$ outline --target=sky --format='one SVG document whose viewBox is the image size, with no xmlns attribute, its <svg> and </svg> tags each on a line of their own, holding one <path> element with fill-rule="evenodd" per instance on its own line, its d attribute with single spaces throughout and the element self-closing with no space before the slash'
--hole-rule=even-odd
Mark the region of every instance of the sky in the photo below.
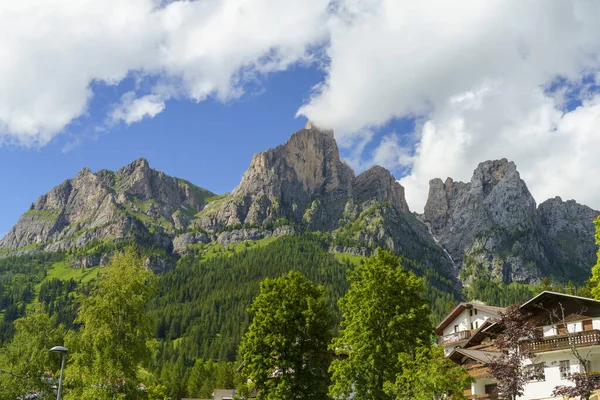
<svg viewBox="0 0 600 400">
<path fill-rule="evenodd" d="M 3 189 L 0 198 L 0 236 L 6 233 L 32 201 L 84 167 L 116 169 L 144 156 L 153 167 L 221 194 L 235 187 L 254 153 L 282 143 L 309 119 L 322 128 L 334 129 L 343 158 L 358 172 L 376 164 L 389 168 L 404 187 L 411 210 L 422 212 L 431 178 L 468 180 L 479 161 L 502 158 L 513 160 L 538 203 L 556 195 L 600 209 L 600 97 L 600 2 L 593 0 L 559 1 L 491 0 L 479 3 L 468 0 L 209 0 L 184 1 L 130 0 L 24 0 L 0 3 L 0 174 Z"/>
</svg>

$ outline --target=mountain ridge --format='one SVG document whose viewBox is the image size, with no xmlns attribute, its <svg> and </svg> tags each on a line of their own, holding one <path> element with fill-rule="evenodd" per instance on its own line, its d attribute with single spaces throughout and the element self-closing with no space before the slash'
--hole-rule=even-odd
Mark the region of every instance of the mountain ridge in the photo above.
<svg viewBox="0 0 600 400">
<path fill-rule="evenodd" d="M 117 242 L 130 240 L 143 242 L 162 249 L 167 256 L 180 257 L 193 245 L 215 243 L 222 245 L 285 235 L 303 231 L 322 231 L 331 234 L 331 251 L 367 256 L 381 246 L 435 270 L 456 285 L 469 285 L 474 275 L 482 275 L 493 281 L 531 283 L 550 273 L 578 279 L 589 273 L 595 252 L 593 220 L 600 212 L 571 200 L 551 199 L 537 205 L 513 162 L 504 159 L 481 162 L 477 167 L 470 182 L 456 182 L 450 178 L 431 180 L 427 203 L 422 215 L 411 212 L 405 198 L 405 190 L 387 169 L 376 165 L 357 175 L 341 159 L 333 131 L 323 131 L 310 124 L 293 134 L 285 143 L 254 155 L 240 182 L 231 193 L 219 196 L 182 179 L 171 177 L 150 167 L 146 159 L 141 158 L 115 171 L 101 170 L 95 173 L 86 168 L 38 198 L 0 242 L 0 255 L 59 251 L 84 247 L 94 240 Z M 99 262 L 97 257 L 85 263 L 91 265 Z"/>
</svg>

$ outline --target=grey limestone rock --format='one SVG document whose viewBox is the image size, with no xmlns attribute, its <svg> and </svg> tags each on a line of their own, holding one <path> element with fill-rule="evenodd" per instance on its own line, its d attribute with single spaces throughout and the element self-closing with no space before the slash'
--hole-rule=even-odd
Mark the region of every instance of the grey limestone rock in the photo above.
<svg viewBox="0 0 600 400">
<path fill-rule="evenodd" d="M 46 246 L 48 252 L 83 246 L 93 239 L 117 239 L 131 237 L 137 228 L 148 234 L 148 227 L 152 226 L 157 230 L 168 231 L 185 228 L 190 220 L 188 214 L 193 215 L 203 208 L 206 198 L 215 194 L 195 186 L 186 181 L 168 176 L 163 173 L 150 168 L 146 159 L 139 159 L 115 172 L 104 170 L 94 174 L 87 168 L 82 169 L 75 177 L 64 182 L 39 198 L 0 242 L 0 249 L 17 249 L 30 246 Z M 160 247 L 168 247 L 171 242 L 157 237 Z"/>
<path fill-rule="evenodd" d="M 580 268 L 589 270 L 589 262 L 593 255 L 593 218 L 598 212 L 574 202 L 563 203 L 560 199 L 549 200 L 536 209 L 536 203 L 519 174 L 514 163 L 502 159 L 480 163 L 474 172 L 471 181 L 467 183 L 436 179 L 430 181 L 429 195 L 422 218 L 438 242 L 449 252 L 461 271 L 462 280 L 467 284 L 476 273 L 482 272 L 498 282 L 534 282 L 544 275 L 557 272 L 557 266 L 570 257 Z M 571 241 L 574 236 L 582 239 L 576 244 Z M 556 247 L 556 242 L 565 245 Z"/>
</svg>

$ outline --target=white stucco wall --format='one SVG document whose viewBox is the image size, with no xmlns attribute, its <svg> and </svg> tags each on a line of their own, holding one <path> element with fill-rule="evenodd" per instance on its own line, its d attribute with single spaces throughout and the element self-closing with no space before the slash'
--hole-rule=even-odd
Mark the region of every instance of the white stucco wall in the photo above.
<svg viewBox="0 0 600 400">
<path fill-rule="evenodd" d="M 454 333 L 454 329 L 455 325 L 458 325 L 458 332 L 470 329 L 471 328 L 467 328 L 469 321 L 469 310 L 465 310 L 456 318 L 445 328 L 443 332 L 443 336 L 450 335 L 448 334 Z"/>
<path fill-rule="evenodd" d="M 544 369 L 545 377 L 544 381 L 528 383 L 525 388 L 524 395 L 518 398 L 520 400 L 526 400 L 549 399 L 554 388 L 562 385 L 571 386 L 574 384 L 567 380 L 561 379 L 560 372 L 560 360 L 569 360 L 571 373 L 583 372 L 583 367 L 579 364 L 577 360 L 570 350 L 561 350 L 540 354 L 532 361 L 528 361 L 527 364 L 544 362 Z M 596 371 L 600 371 L 600 346 L 594 346 L 589 357 L 591 370 Z M 490 378 L 481 377 L 472 384 L 472 394 L 485 394 L 485 384 L 494 383 Z M 583 326 L 580 320 L 567 325 L 570 332 L 579 332 L 583 330 Z M 550 326 L 544 326 L 544 336 L 549 336 L 556 335 L 556 331 L 554 327 Z M 593 329 L 600 329 L 600 317 L 592 320 Z M 580 348 L 580 354 L 586 355 L 590 348 Z"/>
<path fill-rule="evenodd" d="M 477 307 L 474 307 L 473 312 L 473 316 L 470 316 L 470 310 L 465 310 L 446 327 L 443 332 L 444 336 L 449 334 L 454 333 L 454 329 L 455 325 L 459 325 L 458 330 L 459 331 L 471 330 L 471 321 L 473 324 L 473 329 L 476 329 L 482 325 L 484 321 L 490 318 L 494 317 L 494 315 L 484 311 L 477 309 L 477 314 L 476 316 L 474 310 Z"/>
<path fill-rule="evenodd" d="M 560 372 L 560 360 L 570 360 L 570 369 L 572 373 L 579 372 L 579 366 L 576 360 L 569 350 L 565 350 L 539 355 L 532 363 L 545 363 L 544 371 L 546 380 L 537 382 L 530 382 L 526 385 L 523 396 L 519 397 L 519 400 L 531 400 L 536 399 L 551 398 L 551 394 L 555 387 L 563 385 L 568 386 L 574 385 L 570 381 L 561 379 Z M 531 365 L 531 362 L 526 363 Z"/>
<path fill-rule="evenodd" d="M 478 395 L 485 394 L 485 385 L 492 384 L 496 383 L 496 381 L 490 378 L 486 377 L 481 377 L 471 384 L 471 393 L 474 395 Z"/>
</svg>

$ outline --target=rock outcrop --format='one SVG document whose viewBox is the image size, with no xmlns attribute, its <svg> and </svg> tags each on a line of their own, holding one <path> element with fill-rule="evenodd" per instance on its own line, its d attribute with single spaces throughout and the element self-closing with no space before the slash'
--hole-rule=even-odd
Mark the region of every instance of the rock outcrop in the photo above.
<svg viewBox="0 0 600 400">
<path fill-rule="evenodd" d="M 103 170 L 94 174 L 87 168 L 82 169 L 74 178 L 66 181 L 38 199 L 0 242 L 0 248 L 13 249 L 40 246 L 49 251 L 63 250 L 74 247 L 82 247 L 95 239 L 123 239 L 139 234 L 148 236 L 162 246 L 169 247 L 171 242 L 165 239 L 169 232 L 186 227 L 195 214 L 203 208 L 207 198 L 215 194 L 182 180 L 168 176 L 163 173 L 150 168 L 146 159 L 139 159 L 115 172 Z"/>
<path fill-rule="evenodd" d="M 38 199 L 0 242 L 0 257 L 83 248 L 97 248 L 99 244 L 135 241 L 153 249 L 146 264 L 159 271 L 171 269 L 176 259 L 197 245 L 227 245 L 307 231 L 329 232 L 331 251 L 367 255 L 385 247 L 416 262 L 415 270 L 424 267 L 440 275 L 438 281 L 455 291 L 459 276 L 465 285 L 478 276 L 497 282 L 534 282 L 543 276 L 580 280 L 586 277 L 595 259 L 594 220 L 600 213 L 571 200 L 564 203 L 560 198 L 549 199 L 538 207 L 513 163 L 505 159 L 480 163 L 469 182 L 455 182 L 451 178 L 431 180 L 428 200 L 422 216 L 411 213 L 405 199 L 404 189 L 387 169 L 375 166 L 357 176 L 340 158 L 333 132 L 320 130 L 310 124 L 294 133 L 285 144 L 254 155 L 249 167 L 232 193 L 221 196 L 150 168 L 146 159 L 139 159 L 115 172 L 104 170 L 94 173 L 87 168 Z M 108 262 L 99 251 L 90 253 L 84 251 L 72 260 L 73 266 L 83 268 Z"/>
<path fill-rule="evenodd" d="M 469 183 L 455 182 L 449 177 L 444 183 L 441 179 L 430 180 L 429 195 L 422 218 L 435 238 L 451 255 L 461 268 L 461 276 L 466 283 L 477 274 L 482 274 L 497 281 L 512 282 L 532 282 L 549 273 L 558 273 L 557 269 L 570 255 L 577 254 L 576 264 L 589 271 L 591 257 L 594 252 L 593 219 L 597 212 L 573 202 L 563 203 L 559 200 L 549 200 L 536 209 L 536 203 L 519 174 L 514 163 L 503 159 L 480 163 Z M 577 245 L 564 251 L 554 245 L 557 241 L 566 244 L 575 233 L 582 241 Z M 563 271 L 561 278 L 569 275 L 568 271 Z"/>
<path fill-rule="evenodd" d="M 219 230 L 227 226 L 246 225 L 265 226 L 283 219 L 296 223 L 301 222 L 308 209 L 314 209 L 309 216 L 314 227 L 327 227 L 341 211 L 344 200 L 350 197 L 353 175 L 352 169 L 340 160 L 338 148 L 332 131 L 321 131 L 308 125 L 306 129 L 295 132 L 285 144 L 254 155 L 249 168 L 243 175 L 240 183 L 233 191 L 230 196 L 219 203 L 211 205 L 203 212 L 198 224 L 200 228 L 210 230 Z"/>
<path fill-rule="evenodd" d="M 540 228 L 543 233 L 545 251 L 552 264 L 553 270 L 564 275 L 569 278 L 575 279 L 589 274 L 591 266 L 595 265 L 597 248 L 594 239 L 595 228 L 594 220 L 600 216 L 600 212 L 578 203 L 573 200 L 563 201 L 560 197 L 556 197 L 539 204 L 537 211 L 540 224 Z"/>
</svg>

